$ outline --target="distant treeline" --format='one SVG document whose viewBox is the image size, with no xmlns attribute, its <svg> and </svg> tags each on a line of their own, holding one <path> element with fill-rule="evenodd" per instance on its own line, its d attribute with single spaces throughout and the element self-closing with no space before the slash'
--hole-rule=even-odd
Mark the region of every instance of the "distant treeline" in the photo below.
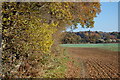
<svg viewBox="0 0 120 80">
<path fill-rule="evenodd" d="M 62 44 L 72 44 L 87 43 L 119 43 L 120 41 L 120 32 L 103 32 L 99 31 L 101 32 L 95 31 L 84 31 L 82 32 L 64 32 L 64 36 L 65 35 L 61 41 Z"/>
</svg>

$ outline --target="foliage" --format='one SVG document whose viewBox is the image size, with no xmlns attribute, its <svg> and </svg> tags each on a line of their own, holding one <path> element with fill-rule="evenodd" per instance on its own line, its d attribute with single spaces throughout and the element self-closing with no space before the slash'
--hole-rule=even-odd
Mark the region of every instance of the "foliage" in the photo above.
<svg viewBox="0 0 120 80">
<path fill-rule="evenodd" d="M 18 77 L 22 78 L 31 77 L 41 77 L 45 76 L 40 74 L 42 74 L 42 71 L 44 75 L 48 73 L 44 73 L 45 70 L 48 70 L 49 73 L 49 69 L 45 68 L 46 65 L 49 61 L 49 64 L 54 63 L 55 61 L 51 61 L 50 57 L 57 59 L 51 54 L 55 54 L 57 52 L 51 52 L 51 46 L 52 48 L 54 43 L 55 45 L 57 39 L 55 38 L 54 37 L 69 26 L 74 25 L 76 25 L 76 23 L 80 23 L 84 28 L 84 26 L 89 27 L 93 27 L 94 23 L 93 19 L 97 16 L 96 15 L 100 13 L 100 4 L 99 2 L 89 3 L 81 2 L 83 3 L 63 2 L 64 3 L 56 2 L 28 2 L 24 3 L 20 2 L 3 2 L 2 5 L 2 27 L 3 31 L 2 35 L 3 37 L 2 48 L 3 46 L 2 58 L 3 70 L 2 68 L 3 73 L 3 77 L 14 77 L 18 78 Z M 60 74 L 65 70 L 64 68 L 60 71 L 62 71 L 59 75 L 61 78 Z M 58 75 L 56 76 L 55 76 L 56 72 L 54 73 L 53 73 L 54 77 L 57 77 L 58 77 Z M 53 77 L 52 75 L 47 75 L 47 77 Z M 59 67 L 55 66 L 53 67 L 57 68 Z M 35 63 L 36 65 L 37 68 L 35 68 Z M 59 64 L 59 61 L 56 63 Z M 28 66 L 30 67 L 28 69 L 27 65 Z M 45 58 L 48 57 L 47 59 Z"/>
<path fill-rule="evenodd" d="M 120 42 L 119 37 L 118 36 L 119 32 L 107 32 L 109 33 L 104 32 L 90 31 L 87 31 L 83 32 L 74 32 L 70 33 L 72 32 L 66 32 L 68 33 L 64 32 L 64 35 L 66 33 L 65 37 L 60 41 L 64 44 L 69 43 L 73 43 L 71 44 L 75 43 L 79 44 L 80 43 L 110 43 L 115 42 L 113 43 L 118 42 L 116 43 Z M 80 37 L 82 38 L 78 40 L 77 38 L 78 37 Z M 68 39 L 72 38 L 74 38 L 70 40 L 72 41 L 68 40 Z M 75 37 L 76 35 L 77 37 Z"/>
<path fill-rule="evenodd" d="M 66 33 L 64 37 L 61 41 L 63 44 L 68 44 L 66 43 L 71 44 L 79 43 L 81 39 L 82 38 L 74 33 L 69 32 L 67 33 Z"/>
</svg>

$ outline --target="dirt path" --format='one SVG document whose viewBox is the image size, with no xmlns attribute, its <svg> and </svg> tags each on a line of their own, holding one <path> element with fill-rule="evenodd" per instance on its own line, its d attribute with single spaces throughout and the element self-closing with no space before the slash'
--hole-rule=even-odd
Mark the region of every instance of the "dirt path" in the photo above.
<svg viewBox="0 0 120 80">
<path fill-rule="evenodd" d="M 118 70 L 118 52 L 114 52 L 112 51 L 106 50 L 95 48 L 67 48 L 68 53 L 70 53 L 71 57 L 75 59 L 77 59 L 78 64 L 80 64 L 80 77 L 83 78 L 115 78 L 119 77 Z"/>
</svg>

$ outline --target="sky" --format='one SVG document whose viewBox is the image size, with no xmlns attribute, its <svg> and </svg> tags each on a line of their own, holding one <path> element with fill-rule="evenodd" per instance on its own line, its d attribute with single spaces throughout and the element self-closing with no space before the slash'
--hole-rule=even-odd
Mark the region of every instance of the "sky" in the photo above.
<svg viewBox="0 0 120 80">
<path fill-rule="evenodd" d="M 108 32 L 112 32 L 117 31 L 118 33 L 118 2 L 101 2 L 101 13 L 98 15 L 97 16 L 94 20 L 95 21 L 94 28 L 83 28 L 79 25 L 78 24 L 78 29 L 74 30 L 74 32 L 85 31 L 90 31 L 88 30 L 93 31 L 99 31 Z M 70 31 L 68 28 L 67 31 Z"/>
</svg>

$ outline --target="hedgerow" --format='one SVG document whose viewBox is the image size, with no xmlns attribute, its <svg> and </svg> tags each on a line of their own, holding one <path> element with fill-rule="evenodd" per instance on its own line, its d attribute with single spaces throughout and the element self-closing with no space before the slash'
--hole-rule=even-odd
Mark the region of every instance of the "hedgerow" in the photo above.
<svg viewBox="0 0 120 80">
<path fill-rule="evenodd" d="M 11 78 L 21 78 L 42 77 L 48 77 L 52 78 L 53 77 L 57 78 L 64 77 L 65 67 L 65 63 L 64 59 L 57 54 L 57 55 L 55 54 L 59 52 L 53 49 L 59 49 L 61 48 L 55 48 L 55 44 L 58 47 L 57 44 L 57 40 L 58 40 L 60 36 L 57 36 L 58 33 L 59 35 L 61 31 L 72 25 L 77 26 L 76 23 L 81 23 L 82 26 L 90 27 L 94 27 L 93 26 L 94 23 L 93 18 L 97 16 L 95 15 L 100 12 L 100 4 L 96 2 L 97 3 L 74 3 L 66 2 L 62 3 L 54 2 L 55 3 L 49 2 L 3 2 L 2 5 L 2 49 L 2 63 L 3 67 L 2 68 L 2 73 L 3 71 L 2 77 Z M 81 8 L 81 10 L 78 9 Z M 62 50 L 57 50 L 60 51 Z"/>
</svg>

